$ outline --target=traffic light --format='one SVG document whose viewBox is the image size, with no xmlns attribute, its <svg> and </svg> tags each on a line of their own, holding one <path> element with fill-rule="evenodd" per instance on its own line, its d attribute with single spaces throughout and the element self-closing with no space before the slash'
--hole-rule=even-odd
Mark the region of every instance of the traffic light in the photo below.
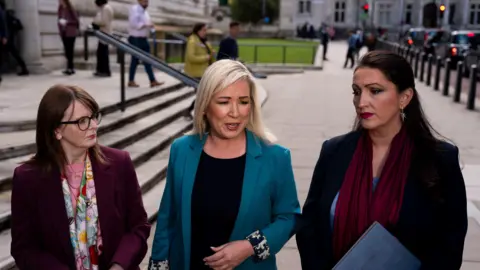
<svg viewBox="0 0 480 270">
<path fill-rule="evenodd" d="M 443 19 L 446 8 L 447 7 L 443 4 L 442 4 L 439 6 L 440 18 Z"/>
<path fill-rule="evenodd" d="M 369 4 L 367 3 L 363 5 L 363 7 L 364 13 L 368 13 L 369 11 Z"/>
</svg>

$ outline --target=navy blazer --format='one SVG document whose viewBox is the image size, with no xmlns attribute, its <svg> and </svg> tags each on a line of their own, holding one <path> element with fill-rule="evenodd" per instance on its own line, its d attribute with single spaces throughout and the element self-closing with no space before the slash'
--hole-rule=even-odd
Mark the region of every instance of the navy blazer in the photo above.
<svg viewBox="0 0 480 270">
<path fill-rule="evenodd" d="M 26 270 L 32 269 L 69 270 L 76 269 L 73 248 L 70 240 L 69 229 L 69 223 L 66 211 L 59 170 L 54 169 L 47 173 L 36 165 L 24 164 L 15 169 L 13 178 L 12 199 L 12 234 L 11 253 L 19 269 Z M 147 240 L 150 233 L 150 227 L 143 204 L 141 191 L 137 179 L 133 164 L 128 153 L 120 150 L 105 147 L 101 147 L 108 163 L 101 163 L 93 158 L 91 160 L 96 192 L 103 245 L 103 249 L 100 258 L 100 269 L 109 269 L 113 263 L 119 264 L 126 270 L 138 269 L 148 249 Z"/>
<path fill-rule="evenodd" d="M 391 233 L 396 236 L 401 243 L 421 261 L 423 269 L 444 269 L 448 270 L 459 269 L 462 263 L 463 248 L 467 229 L 467 205 L 465 185 L 458 160 L 458 148 L 446 142 L 442 142 L 434 158 L 434 162 L 439 173 L 442 197 L 445 202 L 440 203 L 430 197 L 420 180 L 419 170 L 417 165 L 422 163 L 414 152 L 408 177 L 398 223 Z M 333 200 L 343 183 L 345 174 L 351 160 L 361 132 L 351 132 L 351 133 L 328 140 L 323 143 L 319 159 L 316 165 L 307 199 L 304 206 L 299 228 L 296 238 L 301 258 L 302 270 L 308 270 L 331 269 L 335 264 L 332 253 L 332 231 L 330 221 L 330 210 Z"/>
<path fill-rule="evenodd" d="M 247 137 L 246 161 L 240 209 L 229 241 L 242 240 L 259 229 L 266 238 L 267 244 L 270 249 L 270 256 L 256 264 L 251 257 L 237 267 L 237 270 L 276 269 L 275 255 L 292 236 L 295 223 L 295 217 L 300 211 L 289 150 L 278 145 L 264 143 L 248 130 Z M 189 135 L 177 139 L 171 146 L 166 186 L 160 206 L 153 245 L 151 260 L 156 263 L 169 261 L 170 269 L 186 270 L 190 268 L 191 220 L 191 196 L 197 169 L 199 161 L 207 136 Z"/>
</svg>

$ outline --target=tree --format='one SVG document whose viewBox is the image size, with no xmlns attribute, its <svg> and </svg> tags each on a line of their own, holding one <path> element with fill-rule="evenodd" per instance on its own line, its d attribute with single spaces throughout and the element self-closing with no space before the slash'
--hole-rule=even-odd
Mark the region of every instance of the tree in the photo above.
<svg viewBox="0 0 480 270">
<path fill-rule="evenodd" d="M 232 19 L 233 19 L 242 23 L 254 23 L 252 24 L 264 23 L 264 19 L 262 10 L 263 0 L 233 0 L 231 5 L 231 9 Z M 270 23 L 278 18 L 279 12 L 279 0 L 265 0 L 266 2 L 265 17 L 268 17 Z"/>
</svg>

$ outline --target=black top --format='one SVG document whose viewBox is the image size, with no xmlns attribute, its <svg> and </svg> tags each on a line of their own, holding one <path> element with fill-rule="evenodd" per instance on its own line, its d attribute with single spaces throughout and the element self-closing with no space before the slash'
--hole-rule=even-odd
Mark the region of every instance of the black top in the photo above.
<svg viewBox="0 0 480 270">
<path fill-rule="evenodd" d="M 226 59 L 230 59 L 235 60 L 239 57 L 237 40 L 231 37 L 227 37 L 221 41 L 219 46 L 219 50 L 217 56 L 217 60 Z"/>
<path fill-rule="evenodd" d="M 458 153 L 458 148 L 446 142 L 439 142 L 438 149 L 432 158 L 440 178 L 439 184 L 442 201 L 434 199 L 423 183 L 421 165 L 425 163 L 419 150 L 414 150 L 406 185 L 398 222 L 391 232 L 401 243 L 421 261 L 422 269 L 439 269 L 452 270 L 460 269 L 468 221 L 467 216 L 467 205 L 465 185 L 459 164 Z M 302 216 L 297 223 L 297 233 L 296 238 L 303 270 L 316 270 L 331 269 L 335 264 L 332 253 L 332 231 L 329 217 L 332 202 L 340 189 L 360 136 L 361 132 L 354 132 L 325 141 L 313 174 L 311 186 L 302 211 Z"/>
<path fill-rule="evenodd" d="M 204 265 L 203 259 L 214 254 L 210 247 L 217 247 L 229 242 L 229 239 L 234 227 L 240 205 L 242 192 L 246 155 L 231 159 L 218 159 L 210 156 L 203 151 L 200 158 L 192 193 L 191 208 L 191 252 L 190 269 L 212 269 Z"/>
</svg>

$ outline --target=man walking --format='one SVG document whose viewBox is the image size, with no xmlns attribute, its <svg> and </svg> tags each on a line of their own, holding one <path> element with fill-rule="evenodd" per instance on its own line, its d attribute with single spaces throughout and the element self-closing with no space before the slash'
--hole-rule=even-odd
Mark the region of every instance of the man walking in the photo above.
<svg viewBox="0 0 480 270">
<path fill-rule="evenodd" d="M 228 59 L 237 60 L 239 56 L 239 52 L 238 48 L 237 39 L 240 29 L 240 24 L 237 22 L 231 22 L 229 26 L 229 36 L 225 38 L 221 41 L 219 46 L 219 50 L 217 54 L 217 60 L 226 59 Z"/>
<path fill-rule="evenodd" d="M 138 0 L 138 4 L 132 6 L 129 12 L 129 37 L 128 39 L 129 43 L 136 47 L 137 47 L 146 52 L 150 53 L 150 46 L 148 42 L 148 37 L 150 32 L 153 27 L 153 24 L 147 10 L 149 2 L 148 0 Z M 132 56 L 129 73 L 129 81 L 128 86 L 131 87 L 140 87 L 134 80 L 135 75 L 139 60 L 137 57 Z M 165 83 L 163 82 L 158 82 L 155 78 L 151 64 L 143 63 L 144 66 L 149 78 L 150 82 L 150 87 L 156 87 Z"/>
<path fill-rule="evenodd" d="M 4 51 L 8 41 L 8 30 L 6 20 L 6 14 L 4 9 L 1 4 L 0 7 L 0 82 L 2 81 L 2 77 L 1 77 L 3 70 L 3 51 Z"/>
</svg>

